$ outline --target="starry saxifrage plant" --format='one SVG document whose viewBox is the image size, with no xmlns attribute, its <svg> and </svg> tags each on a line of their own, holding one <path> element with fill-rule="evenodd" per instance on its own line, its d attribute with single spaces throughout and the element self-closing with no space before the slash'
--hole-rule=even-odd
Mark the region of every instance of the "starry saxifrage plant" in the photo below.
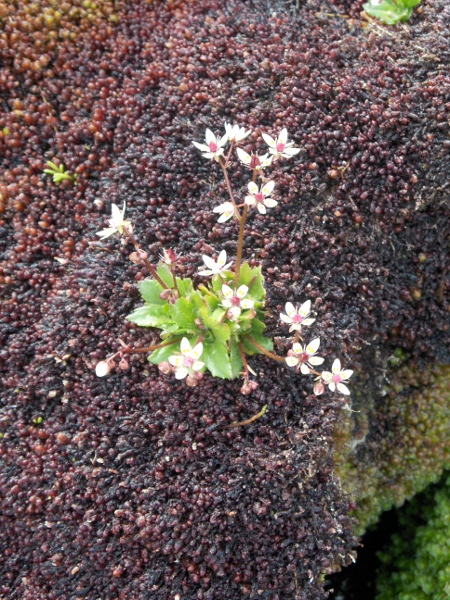
<svg viewBox="0 0 450 600">
<path fill-rule="evenodd" d="M 262 136 L 268 147 L 268 152 L 260 156 L 246 153 L 239 145 L 251 132 L 239 126 L 225 123 L 225 135 L 219 138 L 210 129 L 206 130 L 205 143 L 192 142 L 206 159 L 217 162 L 223 173 L 228 199 L 214 208 L 219 224 L 234 219 L 239 225 L 236 260 L 228 262 L 225 250 L 220 251 L 216 259 L 203 255 L 204 266 L 198 273 L 206 282 L 196 286 L 191 278 L 179 277 L 177 270 L 178 257 L 172 249 L 164 250 L 156 267 L 149 262 L 148 255 L 140 246 L 133 234 L 133 224 L 125 218 L 126 205 L 121 210 L 113 203 L 109 227 L 96 234 L 103 240 L 116 233 L 131 241 L 135 249 L 129 258 L 134 262 L 145 266 L 151 277 L 142 281 L 138 285 L 144 304 L 126 318 L 140 327 L 151 327 L 160 330 L 161 343 L 153 346 L 134 350 L 122 342 L 122 350 L 96 365 L 97 376 L 105 376 L 110 372 L 116 358 L 120 358 L 119 367 L 128 368 L 125 354 L 135 352 L 149 352 L 148 360 L 159 367 L 162 373 L 185 381 L 190 386 L 196 386 L 207 371 L 213 376 L 225 379 L 243 377 L 242 394 L 248 394 L 259 386 L 249 375 L 255 375 L 247 359 L 257 353 L 286 364 L 305 375 L 310 374 L 317 376 L 314 391 L 318 395 L 324 392 L 327 385 L 330 391 L 337 390 L 346 395 L 350 393 L 344 382 L 351 376 L 352 370 L 342 370 L 339 358 L 334 361 L 332 371 L 319 373 L 314 367 L 322 364 L 325 360 L 317 355 L 321 339 L 317 338 L 304 345 L 301 336 L 302 328 L 312 326 L 310 299 L 297 308 L 289 301 L 279 318 L 294 332 L 293 345 L 286 358 L 273 353 L 273 341 L 265 336 L 264 310 L 266 294 L 261 266 L 253 267 L 243 260 L 245 225 L 250 212 L 258 211 L 262 215 L 279 203 L 271 197 L 276 182 L 265 179 L 264 170 L 278 160 L 289 159 L 300 152 L 288 138 L 287 130 L 283 129 L 276 139 L 263 132 Z M 233 149 L 241 163 L 251 171 L 252 177 L 242 202 L 238 201 L 230 181 L 229 170 L 232 165 Z M 225 146 L 229 143 L 229 148 L 225 156 Z"/>
</svg>

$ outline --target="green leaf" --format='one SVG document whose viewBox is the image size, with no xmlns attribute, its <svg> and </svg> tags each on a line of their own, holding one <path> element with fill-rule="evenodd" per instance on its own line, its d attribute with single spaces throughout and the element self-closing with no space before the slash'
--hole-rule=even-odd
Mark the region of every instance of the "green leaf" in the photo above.
<svg viewBox="0 0 450 600">
<path fill-rule="evenodd" d="M 202 321 L 204 326 L 211 331 L 216 340 L 222 343 L 226 343 L 230 339 L 231 335 L 230 329 L 228 325 L 222 322 L 222 319 L 226 311 L 225 309 L 219 308 L 211 313 L 208 306 L 204 306 L 198 310 L 198 314 Z"/>
<path fill-rule="evenodd" d="M 405 21 L 412 15 L 412 9 L 407 7 L 400 1 L 396 4 L 395 0 L 384 0 L 380 5 L 373 5 L 370 3 L 363 4 L 363 9 L 370 15 L 389 25 L 396 25 L 400 20 Z"/>
<path fill-rule="evenodd" d="M 169 288 L 173 288 L 174 287 L 174 283 L 172 274 L 168 266 L 161 262 L 159 262 L 157 266 L 157 272 L 159 276 Z"/>
<path fill-rule="evenodd" d="M 177 277 L 176 279 L 178 288 L 180 295 L 186 297 L 190 295 L 194 290 L 192 282 L 193 281 L 189 278 L 182 279 Z"/>
<path fill-rule="evenodd" d="M 248 263 L 244 263 L 241 268 L 239 281 L 239 285 L 245 285 L 249 287 L 248 296 L 258 301 L 264 301 L 266 293 L 264 286 L 264 279 L 262 274 L 261 267 L 257 267 L 251 268 Z"/>
<path fill-rule="evenodd" d="M 184 328 L 188 330 L 196 330 L 198 329 L 194 322 L 197 316 L 196 308 L 194 304 L 182 296 L 173 304 L 169 305 L 169 312 L 174 322 L 178 324 L 180 328 Z"/>
<path fill-rule="evenodd" d="M 180 348 L 180 339 L 172 344 L 168 345 L 156 350 L 148 357 L 148 361 L 154 364 L 158 364 L 162 362 L 168 361 L 168 358 L 174 354 L 175 352 L 179 352 Z"/>
<path fill-rule="evenodd" d="M 244 368 L 242 360 L 237 343 L 233 340 L 230 345 L 230 358 L 231 366 L 232 378 L 237 378 L 243 370 Z"/>
<path fill-rule="evenodd" d="M 411 9 L 418 5 L 419 5 L 422 0 L 402 0 L 403 4 L 406 8 L 411 8 Z"/>
<path fill-rule="evenodd" d="M 154 327 L 162 329 L 165 324 L 171 324 L 172 320 L 168 313 L 168 305 L 164 306 L 152 305 L 146 305 L 137 309 L 125 318 L 130 322 L 142 327 Z"/>
<path fill-rule="evenodd" d="M 138 283 L 138 288 L 140 293 L 142 297 L 146 303 L 150 304 L 163 305 L 168 302 L 160 298 L 160 294 L 162 293 L 163 289 L 161 285 L 155 280 L 146 279 Z"/>
<path fill-rule="evenodd" d="M 226 345 L 216 340 L 212 343 L 204 343 L 203 352 L 200 360 L 204 361 L 208 369 L 213 376 L 225 379 L 229 379 L 233 378 L 230 356 Z"/>
</svg>

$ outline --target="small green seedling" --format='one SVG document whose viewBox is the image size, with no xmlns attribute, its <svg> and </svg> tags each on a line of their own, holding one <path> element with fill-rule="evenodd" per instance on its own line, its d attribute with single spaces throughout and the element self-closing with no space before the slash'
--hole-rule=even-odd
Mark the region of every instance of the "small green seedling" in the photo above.
<svg viewBox="0 0 450 600">
<path fill-rule="evenodd" d="M 384 23 L 390 25 L 396 25 L 399 21 L 403 22 L 407 21 L 412 16 L 413 8 L 420 4 L 421 0 L 369 0 L 369 2 L 363 5 L 363 8 L 367 14 L 378 19 Z"/>
<path fill-rule="evenodd" d="M 32 420 L 33 426 L 37 427 L 41 426 L 43 422 L 43 418 L 42 416 L 38 416 Z"/>
<path fill-rule="evenodd" d="M 59 165 L 59 166 L 54 163 L 50 161 L 47 161 L 48 169 L 44 169 L 44 173 L 51 175 L 54 183 L 59 183 L 64 180 L 76 181 L 77 177 L 76 173 L 73 176 L 70 172 L 66 170 L 63 164 Z"/>
</svg>

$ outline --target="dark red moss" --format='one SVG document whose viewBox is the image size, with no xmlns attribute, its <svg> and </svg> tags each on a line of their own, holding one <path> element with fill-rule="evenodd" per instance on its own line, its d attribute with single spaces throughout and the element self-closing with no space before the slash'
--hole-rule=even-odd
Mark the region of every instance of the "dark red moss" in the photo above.
<svg viewBox="0 0 450 600">
<path fill-rule="evenodd" d="M 348 561 L 354 544 L 346 499 L 332 473 L 329 443 L 341 405 L 329 397 L 311 397 L 309 383 L 260 357 L 253 362 L 260 375 L 260 391 L 246 398 L 238 394 L 240 383 L 205 379 L 195 391 L 164 377 L 138 357 L 131 360 L 131 368 L 101 381 L 92 374 L 95 363 L 118 348 L 118 338 L 146 346 L 155 336 L 123 321 L 140 299 L 130 285 L 144 274 L 127 260 L 129 250 L 116 241 L 100 244 L 93 233 L 104 227 L 111 202 L 126 203 L 138 234 L 154 261 L 164 244 L 183 253 L 185 274 L 194 273 L 208 247 L 234 249 L 237 229 L 231 224 L 217 225 L 211 211 L 219 198 L 217 168 L 202 160 L 190 141 L 203 139 L 205 128 L 220 129 L 225 120 L 256 129 L 247 146 L 256 149 L 257 132 L 277 133 L 284 125 L 302 151 L 298 158 L 275 169 L 279 206 L 266 219 L 254 218 L 248 231 L 248 256 L 265 268 L 270 310 L 276 315 L 286 301 L 314 300 L 324 351 L 361 371 L 354 386 L 378 385 L 372 369 L 400 346 L 423 362 L 448 361 L 448 240 L 449 60 L 449 10 L 444 0 L 437 0 L 407 26 L 388 30 L 359 21 L 360 2 L 283 3 L 217 2 L 100 3 L 106 8 L 69 16 L 73 7 L 82 12 L 82 2 L 61 3 L 62 18 L 43 0 L 23 7 L 19 1 L 1 10 L 1 91 L 0 274 L 3 291 L 0 363 L 3 377 L 0 494 L 2 515 L 0 595 L 21 600 L 84 598 L 233 599 L 250 598 L 315 600 L 323 597 L 322 576 Z M 56 159 L 78 177 L 77 184 L 55 185 L 43 172 L 46 161 Z M 226 431 L 222 426 L 257 413 L 267 402 L 268 414 L 248 428 Z M 247 175 L 237 166 L 236 184 L 244 187 Z M 275 316 L 269 320 L 270 330 L 279 331 Z"/>
</svg>

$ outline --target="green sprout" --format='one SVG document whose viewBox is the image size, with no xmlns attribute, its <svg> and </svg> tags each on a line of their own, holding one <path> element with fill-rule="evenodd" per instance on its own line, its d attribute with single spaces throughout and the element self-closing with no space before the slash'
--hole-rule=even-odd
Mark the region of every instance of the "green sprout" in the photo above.
<svg viewBox="0 0 450 600">
<path fill-rule="evenodd" d="M 43 424 L 43 418 L 42 416 L 38 416 L 32 420 L 33 426 L 38 427 Z"/>
<path fill-rule="evenodd" d="M 367 14 L 378 19 L 384 23 L 390 25 L 396 25 L 399 21 L 403 22 L 407 21 L 412 16 L 413 8 L 420 4 L 421 0 L 368 0 L 370 1 L 363 5 L 363 8 Z"/>
<path fill-rule="evenodd" d="M 73 175 L 68 171 L 66 171 L 65 166 L 62 164 L 58 166 L 54 163 L 50 161 L 47 161 L 48 169 L 44 169 L 44 173 L 51 175 L 54 183 L 59 183 L 64 180 L 76 181 L 77 177 L 76 173 Z"/>
</svg>

